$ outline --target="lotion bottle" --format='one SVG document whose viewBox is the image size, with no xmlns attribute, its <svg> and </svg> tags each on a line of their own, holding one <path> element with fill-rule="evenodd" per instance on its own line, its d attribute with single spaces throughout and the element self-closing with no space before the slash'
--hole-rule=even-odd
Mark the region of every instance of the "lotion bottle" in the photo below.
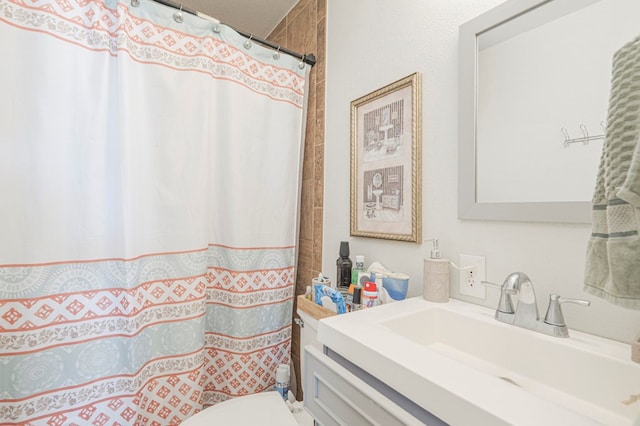
<svg viewBox="0 0 640 426">
<path fill-rule="evenodd" d="M 423 294 L 423 298 L 428 301 L 442 303 L 448 302 L 449 298 L 449 259 L 441 259 L 441 254 L 438 248 L 438 238 L 426 241 L 433 241 L 433 247 L 428 258 L 424 259 Z"/>
</svg>

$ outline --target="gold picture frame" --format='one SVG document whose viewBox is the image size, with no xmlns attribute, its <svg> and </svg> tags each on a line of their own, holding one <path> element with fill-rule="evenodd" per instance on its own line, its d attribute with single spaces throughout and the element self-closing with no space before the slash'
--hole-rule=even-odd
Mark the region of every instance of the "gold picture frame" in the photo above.
<svg viewBox="0 0 640 426">
<path fill-rule="evenodd" d="M 351 235 L 421 243 L 421 78 L 419 73 L 414 73 L 351 102 Z"/>
</svg>

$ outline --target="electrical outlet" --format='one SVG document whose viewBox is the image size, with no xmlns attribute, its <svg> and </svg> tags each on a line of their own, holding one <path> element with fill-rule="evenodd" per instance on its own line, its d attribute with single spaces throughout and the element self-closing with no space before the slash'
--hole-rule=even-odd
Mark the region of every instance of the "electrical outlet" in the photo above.
<svg viewBox="0 0 640 426">
<path fill-rule="evenodd" d="M 486 280 L 486 261 L 484 256 L 479 256 L 465 255 L 461 254 L 459 261 L 460 261 L 459 265 L 461 269 L 459 272 L 459 288 L 460 294 L 466 295 L 482 299 L 486 299 L 486 290 L 485 285 L 480 282 Z"/>
</svg>

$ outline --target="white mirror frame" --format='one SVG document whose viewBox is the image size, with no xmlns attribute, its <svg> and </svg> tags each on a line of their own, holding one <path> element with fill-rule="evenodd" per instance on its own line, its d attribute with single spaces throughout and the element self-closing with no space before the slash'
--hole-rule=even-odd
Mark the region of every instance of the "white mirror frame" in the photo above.
<svg viewBox="0 0 640 426">
<path fill-rule="evenodd" d="M 551 1 L 564 1 L 562 0 L 510 0 L 460 26 L 459 31 L 459 132 L 458 155 L 459 160 L 458 183 L 458 219 L 575 223 L 591 223 L 591 203 L 587 201 L 583 202 L 546 202 L 490 203 L 478 202 L 476 174 L 477 170 L 476 145 L 477 67 L 477 39 L 478 35 L 504 22 Z"/>
</svg>

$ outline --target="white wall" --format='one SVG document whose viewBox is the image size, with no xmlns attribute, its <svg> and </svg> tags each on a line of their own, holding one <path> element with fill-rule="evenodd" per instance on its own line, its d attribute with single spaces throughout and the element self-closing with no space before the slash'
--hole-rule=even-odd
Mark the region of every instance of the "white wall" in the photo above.
<svg viewBox="0 0 640 426">
<path fill-rule="evenodd" d="M 588 308 L 568 304 L 563 311 L 570 328 L 628 342 L 640 331 L 640 312 L 619 308 L 582 291 L 585 252 L 591 226 L 583 225 L 475 221 L 457 220 L 458 54 L 458 26 L 502 2 L 497 0 L 397 0 L 391 3 L 384 0 L 327 0 L 327 68 L 323 271 L 330 276 L 334 276 L 340 240 L 349 240 L 352 255 L 364 254 L 368 263 L 377 259 L 390 269 L 407 273 L 411 277 L 410 296 L 421 294 L 423 259 L 429 250 L 430 243 L 419 244 L 349 236 L 350 124 L 350 101 L 417 71 L 422 74 L 422 141 L 423 145 L 422 218 L 423 238 L 439 237 L 443 256 L 458 262 L 459 253 L 487 256 L 487 280 L 501 283 L 510 272 L 523 271 L 531 277 L 536 288 L 540 312 L 544 315 L 549 293 L 554 292 L 566 297 L 591 299 L 592 305 Z M 451 271 L 452 297 L 475 302 L 479 301 L 457 294 L 457 273 Z M 489 287 L 484 305 L 495 308 L 498 298 L 497 291 Z"/>
</svg>

